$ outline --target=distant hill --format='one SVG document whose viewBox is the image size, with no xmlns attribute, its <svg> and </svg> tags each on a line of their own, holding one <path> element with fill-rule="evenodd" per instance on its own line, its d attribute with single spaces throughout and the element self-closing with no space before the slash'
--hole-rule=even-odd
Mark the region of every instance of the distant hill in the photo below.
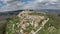
<svg viewBox="0 0 60 34">
<path fill-rule="evenodd" d="M 58 9 L 45 9 L 35 10 L 31 9 L 30 11 L 34 11 L 41 12 L 46 12 L 51 14 L 55 14 L 59 15 L 60 14 L 60 10 Z M 0 12 L 0 16 L 5 15 L 14 15 L 15 13 L 15 15 L 22 11 L 25 11 L 23 10 L 16 10 L 14 11 L 10 11 Z"/>
</svg>

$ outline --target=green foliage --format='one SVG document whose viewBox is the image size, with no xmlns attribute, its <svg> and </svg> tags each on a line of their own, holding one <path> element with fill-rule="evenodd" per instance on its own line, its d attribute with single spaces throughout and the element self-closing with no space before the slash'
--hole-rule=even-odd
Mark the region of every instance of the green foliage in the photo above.
<svg viewBox="0 0 60 34">
<path fill-rule="evenodd" d="M 46 14 L 47 17 L 49 17 L 49 21 L 47 22 L 42 30 L 37 33 L 39 34 L 60 34 L 60 18 L 57 16 L 49 14 Z M 54 26 L 56 28 L 55 32 L 49 32 L 48 28 L 52 26 Z"/>
<path fill-rule="evenodd" d="M 48 27 L 46 26 L 50 27 L 49 26 L 54 26 L 56 28 L 60 28 L 60 18 L 57 16 L 49 14 L 47 14 L 47 18 L 48 16 L 50 18 L 48 22 L 47 22 L 45 26 Z M 49 24 L 50 24 L 51 25 L 49 25 Z"/>
<path fill-rule="evenodd" d="M 33 30 L 33 26 L 29 25 L 29 26 L 25 28 L 27 29 L 23 31 L 25 32 L 29 32 L 27 33 L 31 32 L 32 28 Z"/>
<path fill-rule="evenodd" d="M 11 18 L 13 19 L 8 19 L 8 22 L 6 26 L 6 34 L 14 34 L 18 28 L 17 25 L 18 27 L 17 23 L 19 22 L 20 18 L 16 16 L 16 17 Z"/>
</svg>

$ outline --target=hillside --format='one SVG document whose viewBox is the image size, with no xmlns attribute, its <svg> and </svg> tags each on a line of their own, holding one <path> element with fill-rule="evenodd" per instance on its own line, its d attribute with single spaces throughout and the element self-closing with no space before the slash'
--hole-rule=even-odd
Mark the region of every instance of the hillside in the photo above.
<svg viewBox="0 0 60 34">
<path fill-rule="evenodd" d="M 60 34 L 60 20 L 59 22 L 60 18 L 54 15 L 51 15 L 47 13 L 41 12 L 37 12 L 31 11 L 33 12 L 29 11 L 23 11 L 16 16 L 10 19 L 8 19 L 8 21 L 6 25 L 6 29 L 5 34 Z"/>
<path fill-rule="evenodd" d="M 50 14 L 46 14 L 48 18 L 49 17 L 50 18 L 48 22 L 46 23 L 44 27 L 40 32 L 39 34 L 60 34 L 60 17 L 59 17 L 55 15 Z"/>
</svg>

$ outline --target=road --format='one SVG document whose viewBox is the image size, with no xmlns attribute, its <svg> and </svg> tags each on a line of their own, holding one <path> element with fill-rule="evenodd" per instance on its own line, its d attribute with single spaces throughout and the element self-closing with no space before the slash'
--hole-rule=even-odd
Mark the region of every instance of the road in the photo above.
<svg viewBox="0 0 60 34">
<path fill-rule="evenodd" d="M 38 30 L 37 28 L 37 31 L 32 34 L 35 34 L 42 29 L 49 19 L 50 18 L 46 18 L 48 19 L 43 21 L 41 26 L 40 26 Z"/>
</svg>

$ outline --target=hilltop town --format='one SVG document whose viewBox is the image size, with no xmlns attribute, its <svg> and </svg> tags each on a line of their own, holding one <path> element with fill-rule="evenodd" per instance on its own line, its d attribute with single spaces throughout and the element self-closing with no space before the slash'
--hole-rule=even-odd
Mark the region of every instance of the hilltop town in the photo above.
<svg viewBox="0 0 60 34">
<path fill-rule="evenodd" d="M 60 24 L 59 18 L 56 17 L 58 16 L 55 16 L 48 14 L 44 12 L 38 12 L 26 10 L 21 12 L 17 15 L 18 16 L 13 17 L 10 19 L 8 19 L 8 21 L 6 25 L 6 29 L 5 33 L 8 34 L 56 34 L 54 33 L 58 34 L 60 30 L 59 26 L 60 28 L 59 24 L 60 26 L 59 22 Z M 57 24 L 58 24 L 58 25 L 57 26 Z"/>
<path fill-rule="evenodd" d="M 50 18 L 45 17 L 47 16 L 41 15 L 39 14 L 42 14 L 42 13 L 31 11 L 33 12 L 27 11 L 23 11 L 17 15 L 19 19 L 19 22 L 18 23 L 14 24 L 12 24 L 12 29 L 13 27 L 12 31 L 14 31 L 11 33 L 14 33 L 15 28 L 14 30 L 14 28 L 16 24 L 18 25 L 15 27 L 19 28 L 19 29 L 15 31 L 19 33 L 17 34 L 37 34 L 37 32 L 41 30 L 49 19 Z M 8 32 L 5 33 L 8 34 Z M 44 12 L 43 15 L 44 14 L 45 14 Z M 11 21 L 10 20 L 10 22 L 11 22 Z M 9 28 L 9 27 L 8 26 L 8 28 Z"/>
</svg>

